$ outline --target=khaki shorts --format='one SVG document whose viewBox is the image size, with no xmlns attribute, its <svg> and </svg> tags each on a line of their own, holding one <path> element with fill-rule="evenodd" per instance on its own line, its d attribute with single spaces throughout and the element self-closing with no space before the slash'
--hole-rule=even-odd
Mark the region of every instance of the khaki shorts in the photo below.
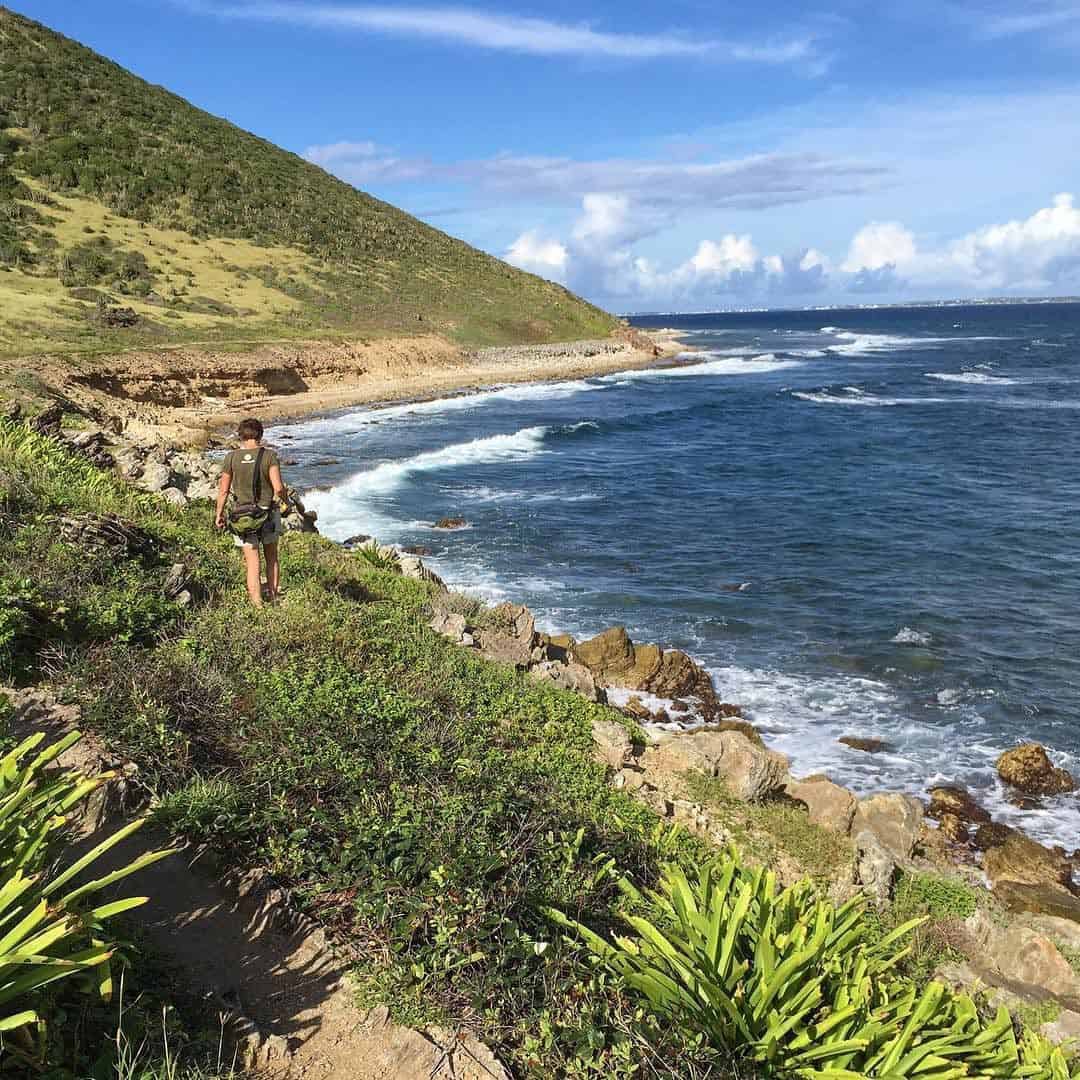
<svg viewBox="0 0 1080 1080">
<path fill-rule="evenodd" d="M 271 511 L 267 520 L 259 530 L 239 536 L 234 535 L 234 542 L 237 547 L 251 546 L 256 547 L 279 543 L 283 530 L 281 514 L 279 508 L 275 506 Z"/>
</svg>

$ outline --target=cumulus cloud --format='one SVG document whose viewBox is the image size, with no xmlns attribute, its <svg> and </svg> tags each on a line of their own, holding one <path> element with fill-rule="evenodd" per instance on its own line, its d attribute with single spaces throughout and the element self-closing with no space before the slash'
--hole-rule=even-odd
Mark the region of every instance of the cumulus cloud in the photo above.
<svg viewBox="0 0 1080 1080">
<path fill-rule="evenodd" d="M 211 7 L 203 0 L 185 0 L 189 9 L 226 18 L 272 21 L 332 30 L 349 30 L 431 40 L 483 49 L 539 56 L 597 57 L 636 61 L 687 58 L 772 65 L 804 65 L 810 74 L 820 73 L 825 60 L 817 54 L 813 36 L 807 35 L 754 42 L 709 38 L 672 31 L 647 34 L 599 30 L 586 23 L 572 23 L 457 7 L 414 7 L 399 5 L 351 5 L 307 4 L 254 0 Z"/>
<path fill-rule="evenodd" d="M 519 236 L 505 253 L 505 260 L 521 268 L 554 280 L 561 280 L 565 272 L 568 256 L 568 251 L 565 245 L 550 237 L 545 237 L 537 230 L 529 230 Z"/>
<path fill-rule="evenodd" d="M 526 231 L 506 253 L 517 264 L 558 279 L 584 295 L 622 307 L 669 305 L 676 307 L 788 300 L 823 293 L 899 298 L 899 291 L 923 297 L 1063 292 L 1080 287 L 1080 210 L 1071 194 L 1061 194 L 1026 218 L 982 227 L 941 246 L 921 248 L 914 233 L 899 222 L 870 222 L 855 233 L 840 264 L 811 246 L 787 253 L 760 253 L 750 234 L 731 233 L 701 240 L 686 259 L 665 270 L 635 251 L 635 243 L 650 231 L 647 211 L 643 220 L 636 205 L 624 195 L 593 193 L 582 201 L 581 212 L 565 242 Z"/>
<path fill-rule="evenodd" d="M 915 236 L 898 222 L 871 222 L 858 231 L 853 238 L 847 258 L 841 268 L 855 274 L 865 270 L 876 271 L 891 267 L 895 268 L 912 262 L 916 254 Z"/>
</svg>

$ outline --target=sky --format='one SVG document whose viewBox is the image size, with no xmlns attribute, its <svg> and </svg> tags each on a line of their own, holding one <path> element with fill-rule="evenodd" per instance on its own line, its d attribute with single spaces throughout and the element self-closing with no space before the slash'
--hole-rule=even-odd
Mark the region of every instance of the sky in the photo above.
<svg viewBox="0 0 1080 1080">
<path fill-rule="evenodd" d="M 904 4 L 817 0 L 727 3 L 722 0 L 595 0 L 591 2 L 377 3 L 302 0 L 5 0 L 11 7 L 76 39 L 206 109 L 305 157 L 336 175 L 448 232 L 619 312 L 892 302 L 948 297 L 1080 295 L 1080 0 L 909 0 Z"/>
</svg>

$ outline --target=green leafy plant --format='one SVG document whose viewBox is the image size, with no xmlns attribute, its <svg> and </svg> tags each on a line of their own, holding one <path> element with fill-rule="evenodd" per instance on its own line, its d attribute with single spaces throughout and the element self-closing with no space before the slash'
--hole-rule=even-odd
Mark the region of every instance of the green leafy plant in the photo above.
<svg viewBox="0 0 1080 1080">
<path fill-rule="evenodd" d="M 377 542 L 370 541 L 357 548 L 356 555 L 363 560 L 371 567 L 376 570 L 391 571 L 397 567 L 397 559 L 393 553 L 381 549 Z"/>
<path fill-rule="evenodd" d="M 965 1076 L 1036 1077 L 1050 1080 L 1073 1077 L 1063 1054 L 1031 1036 L 1018 1045 L 1009 1013 L 1003 1009 L 985 1024 L 971 999 L 933 981 L 921 990 L 896 972 L 907 949 L 905 939 L 921 920 L 911 920 L 875 941 L 864 920 L 865 898 L 857 897 L 838 908 L 817 896 L 806 880 L 778 892 L 772 871 L 742 868 L 736 850 L 730 850 L 713 865 L 707 865 L 693 884 L 677 866 L 666 871 L 659 891 L 649 894 L 658 916 L 655 922 L 637 914 L 625 917 L 636 936 L 616 938 L 613 944 L 554 909 L 548 913 L 556 922 L 578 934 L 593 953 L 647 999 L 661 1017 L 723 1049 L 745 1053 L 770 1075 L 792 1074 L 817 1080 L 920 1077 L 942 1080 Z M 631 885 L 624 888 L 637 905 L 645 900 Z"/>
<path fill-rule="evenodd" d="M 107 997 L 113 992 L 110 960 L 116 950 L 105 934 L 104 923 L 147 902 L 147 897 L 128 897 L 93 906 L 102 891 L 170 854 L 170 850 L 151 851 L 80 884 L 75 883 L 106 854 L 141 828 L 145 820 L 134 820 L 76 858 L 63 859 L 69 845 L 68 818 L 72 811 L 113 776 L 110 772 L 91 777 L 74 770 L 48 768 L 82 736 L 74 732 L 43 749 L 44 733 L 32 734 L 0 759 L 0 1033 L 11 1033 L 0 1049 L 0 1061 L 6 1050 L 32 1061 L 43 1045 L 44 1020 L 36 1004 L 40 990 L 62 979 L 81 978 L 89 989 Z M 39 1038 L 36 1052 L 31 1033 L 36 1026 Z"/>
</svg>

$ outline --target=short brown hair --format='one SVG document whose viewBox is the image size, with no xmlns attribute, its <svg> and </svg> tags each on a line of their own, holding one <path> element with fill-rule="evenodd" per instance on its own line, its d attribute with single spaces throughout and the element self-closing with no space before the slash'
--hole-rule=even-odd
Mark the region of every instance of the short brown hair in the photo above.
<svg viewBox="0 0 1080 1080">
<path fill-rule="evenodd" d="M 263 434 L 263 424 L 257 419 L 253 418 L 249 418 L 244 420 L 239 424 L 238 431 L 238 435 L 241 440 L 258 440 L 262 438 Z"/>
</svg>

